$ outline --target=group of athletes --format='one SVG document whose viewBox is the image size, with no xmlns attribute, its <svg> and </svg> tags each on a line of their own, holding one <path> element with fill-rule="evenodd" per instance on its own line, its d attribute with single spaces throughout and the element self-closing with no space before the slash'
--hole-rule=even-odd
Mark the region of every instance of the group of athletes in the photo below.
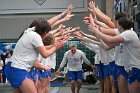
<svg viewBox="0 0 140 93">
<path fill-rule="evenodd" d="M 87 24 L 90 31 L 93 32 L 93 35 L 89 35 L 82 32 L 75 32 L 75 35 L 76 33 L 78 39 L 82 41 L 80 42 L 96 53 L 96 58 L 95 65 L 97 69 L 96 70 L 96 76 L 99 78 L 100 82 L 100 93 L 138 93 L 140 89 L 140 44 L 139 39 L 135 31 L 133 31 L 133 24 L 127 17 L 124 13 L 116 13 L 114 18 L 113 21 L 96 7 L 94 2 L 90 2 L 89 5 L 89 11 L 92 13 L 88 15 L 90 16 L 84 18 L 84 22 Z M 96 17 L 97 17 L 102 21 L 98 21 Z"/>
<path fill-rule="evenodd" d="M 140 89 L 140 44 L 138 36 L 132 28 L 133 26 L 131 21 L 127 17 L 124 13 L 116 13 L 115 17 L 114 17 L 113 21 L 107 16 L 99 10 L 99 8 L 95 6 L 95 2 L 91 1 L 88 8 L 89 12 L 89 16 L 84 17 L 83 22 L 87 25 L 89 29 L 94 35 L 89 35 L 81 31 L 79 27 L 67 27 L 60 23 L 70 20 L 74 16 L 73 11 L 73 6 L 69 5 L 65 11 L 46 21 L 46 20 L 41 18 L 39 19 L 35 19 L 30 25 L 28 29 L 23 32 L 18 41 L 15 48 L 12 56 L 10 60 L 6 66 L 4 72 L 7 78 L 11 84 L 15 89 L 15 93 L 48 93 L 51 74 L 51 68 L 53 68 L 52 63 L 55 58 L 55 53 L 58 49 L 62 48 L 67 41 L 72 39 L 76 39 L 80 40 L 81 44 L 82 44 L 96 53 L 95 67 L 96 75 L 100 81 L 100 93 L 138 93 Z M 59 27 L 51 31 L 52 28 L 59 25 Z M 97 18 L 101 20 L 102 21 L 98 21 Z M 74 36 L 69 35 L 72 33 Z M 35 70 L 34 68 L 38 69 L 40 70 Z"/>
</svg>

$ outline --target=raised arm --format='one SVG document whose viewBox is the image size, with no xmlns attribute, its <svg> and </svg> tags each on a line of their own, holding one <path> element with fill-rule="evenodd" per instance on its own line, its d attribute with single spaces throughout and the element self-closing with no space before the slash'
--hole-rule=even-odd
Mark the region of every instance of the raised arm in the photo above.
<svg viewBox="0 0 140 93">
<path fill-rule="evenodd" d="M 89 4 L 89 11 L 92 12 L 93 15 L 96 15 L 93 13 L 96 13 L 97 17 L 98 17 L 106 24 L 111 28 L 115 28 L 115 26 L 111 19 L 112 18 L 110 18 L 101 11 L 100 10 L 98 7 L 95 7 L 95 4 L 92 0 Z"/>
<path fill-rule="evenodd" d="M 88 43 L 83 41 L 79 42 L 90 50 L 96 53 L 98 53 L 99 49 L 99 46 L 92 43 Z"/>
<path fill-rule="evenodd" d="M 107 35 L 99 31 L 98 26 L 94 25 L 95 24 L 90 24 L 89 27 L 90 31 L 94 32 L 94 34 L 104 42 L 107 44 L 109 43 L 109 44 L 113 45 L 117 45 L 121 43 L 123 43 L 124 40 L 123 39 L 120 35 L 113 36 Z"/>
<path fill-rule="evenodd" d="M 65 42 L 61 41 L 59 41 L 55 42 L 55 43 L 51 49 L 47 50 L 45 46 L 43 46 L 37 47 L 37 51 L 41 54 L 42 57 L 46 58 L 55 52 L 60 48 L 63 47 Z"/>
<path fill-rule="evenodd" d="M 94 40 L 86 37 L 83 37 L 83 41 L 85 41 L 87 43 L 92 43 L 98 45 L 100 45 L 100 42 Z"/>
<path fill-rule="evenodd" d="M 95 36 L 87 34 L 82 32 L 83 36 L 84 36 L 96 41 L 98 41 L 100 40 L 95 37 Z"/>
<path fill-rule="evenodd" d="M 69 5 L 66 10 L 61 13 L 48 20 L 48 22 L 51 24 L 52 27 L 54 27 L 57 26 L 59 24 L 69 19 L 68 18 L 70 19 L 73 15 L 71 14 L 73 10 L 73 6 L 72 5 Z M 60 19 L 63 18 L 63 20 L 58 20 Z M 65 16 L 65 19 L 64 19 L 64 16 Z M 67 15 L 68 13 L 69 15 Z M 66 17 L 65 15 L 67 15 Z M 67 18 L 67 19 L 66 18 Z M 57 21 L 58 21 L 58 22 Z M 57 23 L 56 22 L 57 22 Z"/>
<path fill-rule="evenodd" d="M 63 18 L 57 21 L 53 24 L 52 23 L 52 27 L 54 27 L 66 21 L 67 21 L 71 20 L 74 15 L 75 14 L 66 14 Z"/>
</svg>

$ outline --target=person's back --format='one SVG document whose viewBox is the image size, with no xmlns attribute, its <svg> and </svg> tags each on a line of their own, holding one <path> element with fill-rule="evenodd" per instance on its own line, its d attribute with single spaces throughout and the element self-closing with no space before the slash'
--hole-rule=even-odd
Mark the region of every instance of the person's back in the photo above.
<svg viewBox="0 0 140 93">
<path fill-rule="evenodd" d="M 37 46 L 41 46 L 43 45 L 41 37 L 35 32 L 34 31 L 35 28 L 29 28 L 29 29 L 25 31 L 23 35 L 19 40 L 17 43 L 10 61 L 12 61 L 11 67 L 12 65 L 12 67 L 21 68 L 29 71 L 30 69 L 33 65 L 35 61 L 39 54 L 38 53 L 35 48 L 39 47 Z M 35 41 L 36 40 L 38 41 Z M 40 43 L 37 43 L 38 42 Z"/>
</svg>

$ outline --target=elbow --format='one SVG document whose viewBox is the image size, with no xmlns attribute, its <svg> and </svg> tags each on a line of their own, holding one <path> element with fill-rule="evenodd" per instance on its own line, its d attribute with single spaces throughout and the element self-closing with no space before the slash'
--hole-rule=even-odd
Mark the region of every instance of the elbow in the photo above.
<svg viewBox="0 0 140 93">
<path fill-rule="evenodd" d="M 50 55 L 46 54 L 43 54 L 41 56 L 44 58 L 46 58 Z"/>
<path fill-rule="evenodd" d="M 46 58 L 50 55 L 45 51 L 41 51 L 40 54 L 43 58 Z"/>
<path fill-rule="evenodd" d="M 45 51 L 45 50 L 40 53 L 40 54 L 43 58 L 47 58 L 50 54 L 49 55 L 49 51 Z"/>
<path fill-rule="evenodd" d="M 38 53 L 43 57 L 46 58 L 50 55 L 48 55 L 49 51 L 47 51 L 45 46 L 42 46 L 38 48 L 37 49 Z"/>
<path fill-rule="evenodd" d="M 106 39 L 101 39 L 107 44 L 112 44 L 113 43 L 113 39 L 111 38 L 104 38 Z"/>
</svg>

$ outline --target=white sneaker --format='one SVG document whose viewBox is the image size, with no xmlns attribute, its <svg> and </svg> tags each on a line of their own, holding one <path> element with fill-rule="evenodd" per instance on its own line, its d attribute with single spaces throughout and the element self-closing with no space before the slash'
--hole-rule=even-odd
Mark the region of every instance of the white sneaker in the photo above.
<svg viewBox="0 0 140 93">
<path fill-rule="evenodd" d="M 94 84 L 96 85 L 100 83 L 99 80 Z"/>
</svg>

